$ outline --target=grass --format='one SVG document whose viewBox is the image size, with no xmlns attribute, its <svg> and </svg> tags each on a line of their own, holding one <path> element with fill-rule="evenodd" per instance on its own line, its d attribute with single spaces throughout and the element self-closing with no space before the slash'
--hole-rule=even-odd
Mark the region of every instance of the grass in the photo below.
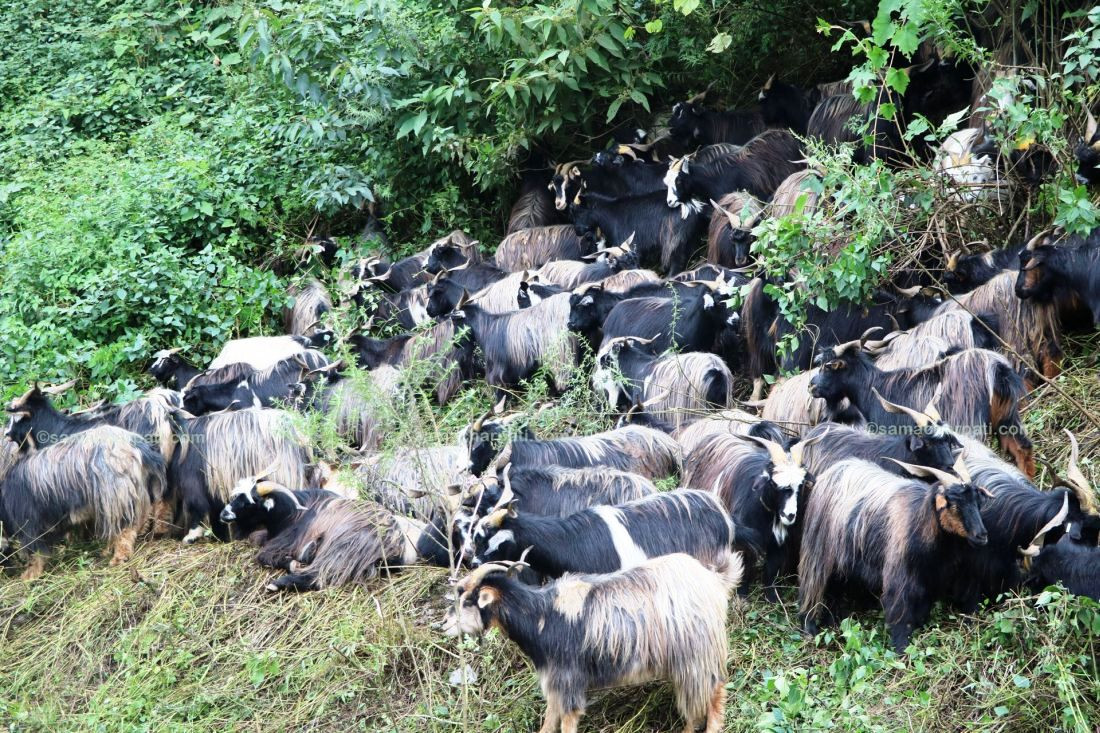
<svg viewBox="0 0 1100 733">
<path fill-rule="evenodd" d="M 532 668 L 512 644 L 496 633 L 480 641 L 445 639 L 435 627 L 446 611 L 447 572 L 418 566 L 359 587 L 299 595 L 271 595 L 262 589 L 269 574 L 253 563 L 254 550 L 244 543 L 185 546 L 171 540 L 142 544 L 127 567 L 108 568 L 95 545 L 77 543 L 60 550 L 46 576 L 31 585 L 11 577 L 0 582 L 0 721 L 11 731 L 400 731 L 531 731 L 539 726 L 543 706 Z M 793 587 L 773 606 L 756 595 L 735 605 L 730 616 L 731 655 L 727 731 L 884 730 L 1095 731 L 1100 724 L 1100 672 L 1097 668 L 1100 605 L 1055 591 L 1004 598 L 972 617 L 938 609 L 930 625 L 916 634 L 910 656 L 901 659 L 889 650 L 880 613 L 868 613 L 808 641 L 799 633 Z M 668 687 L 660 685 L 595 693 L 581 730 L 635 733 L 681 729 Z M 1025 420 L 1040 454 L 1061 469 L 1069 449 L 1060 427 L 1073 428 L 1081 438 L 1086 474 L 1100 475 L 1089 461 L 1100 433 L 1048 386 L 1036 391 Z M 472 390 L 439 415 L 422 403 L 394 416 L 393 444 L 438 442 L 487 404 L 487 395 Z M 1057 385 L 1090 407 L 1100 402 L 1100 389 L 1090 355 L 1073 357 Z M 586 389 L 538 417 L 559 430 L 595 419 Z M 468 664 L 478 676 L 475 684 L 455 686 L 448 677 Z"/>
</svg>

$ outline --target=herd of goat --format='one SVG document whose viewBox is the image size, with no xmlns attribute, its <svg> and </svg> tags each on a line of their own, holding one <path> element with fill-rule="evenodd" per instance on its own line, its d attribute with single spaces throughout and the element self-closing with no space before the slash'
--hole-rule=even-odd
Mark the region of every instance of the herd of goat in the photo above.
<svg viewBox="0 0 1100 733">
<path fill-rule="evenodd" d="M 696 99 L 674 105 L 666 135 L 614 144 L 589 160 L 529 172 L 494 257 L 459 231 L 398 262 L 367 256 L 341 274 L 341 294 L 368 324 L 338 340 L 324 323 L 334 301 L 320 281 L 308 281 L 296 291 L 285 335 L 232 340 L 205 369 L 193 365 L 176 348 L 157 352 L 148 371 L 162 386 L 131 402 L 65 413 L 50 400 L 69 385 L 34 387 L 6 406 L 11 419 L 0 447 L 0 512 L 5 556 L 25 558 L 24 578 L 40 576 L 51 549 L 74 531 L 106 540 L 111 565 L 128 561 L 141 535 L 248 539 L 259 546 L 258 563 L 286 571 L 267 588 L 305 591 L 364 581 L 380 571 L 422 563 L 473 568 L 458 584 L 446 632 L 479 634 L 497 625 L 533 660 L 548 702 L 544 730 L 575 731 L 589 689 L 659 679 L 671 680 L 688 730 L 719 731 L 723 715 L 729 595 L 757 584 L 771 601 L 782 578 L 796 575 L 801 618 L 810 633 L 862 607 L 881 603 L 893 646 L 901 653 L 938 600 L 968 611 L 1008 590 L 1062 581 L 1074 593 L 1100 597 L 1097 499 L 1077 464 L 1076 438 L 1066 475 L 1045 491 L 1033 484 L 1036 460 L 1019 414 L 1031 388 L 1058 374 L 1063 332 L 1100 323 L 1100 238 L 1047 233 L 993 252 L 952 255 L 940 269 L 946 289 L 894 288 L 829 312 L 810 306 L 800 346 L 777 357 L 777 346 L 793 328 L 752 268 L 754 225 L 816 203 L 802 139 L 854 144 L 859 160 L 930 159 L 957 196 L 976 201 L 1029 181 L 1013 175 L 1021 160 L 1000 157 L 977 125 L 953 134 L 940 149 L 910 150 L 900 143 L 904 123 L 920 113 L 935 122 L 982 97 L 977 85 L 952 63 L 932 59 L 909 70 L 910 88 L 888 121 L 839 84 L 805 90 L 770 79 L 753 110 L 714 111 Z M 448 446 L 380 450 L 385 430 L 359 379 L 331 354 L 338 344 L 369 372 L 370 387 L 397 400 L 422 389 L 442 406 L 475 378 L 484 377 L 498 402 Z M 545 378 L 553 394 L 575 388 L 575 370 L 592 362 L 591 385 L 620 423 L 603 433 L 546 439 L 533 434 L 539 415 L 508 411 L 508 402 L 527 381 Z M 318 461 L 291 412 L 323 412 L 353 451 L 367 499 L 348 487 L 335 466 Z M 1084 178 L 1099 178 L 1092 129 L 1078 151 Z M 735 407 L 736 380 L 755 385 L 753 400 Z M 852 119 L 870 123 L 869 139 L 851 132 Z M 404 335 L 369 335 L 381 323 Z M 764 396 L 765 377 L 794 373 L 776 382 Z M 705 261 L 688 270 L 693 255 L 705 249 Z M 658 490 L 671 476 L 682 489 Z"/>
</svg>

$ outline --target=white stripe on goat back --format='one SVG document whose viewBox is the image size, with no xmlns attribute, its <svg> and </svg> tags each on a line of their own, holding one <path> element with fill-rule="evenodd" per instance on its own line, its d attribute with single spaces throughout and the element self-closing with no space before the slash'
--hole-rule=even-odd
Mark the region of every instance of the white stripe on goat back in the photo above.
<svg viewBox="0 0 1100 733">
<path fill-rule="evenodd" d="M 624 523 L 624 518 L 622 512 L 614 507 L 600 506 L 592 509 L 607 525 L 614 547 L 619 558 L 620 568 L 625 569 L 634 567 L 644 562 L 648 559 L 646 555 L 634 541 Z"/>
</svg>

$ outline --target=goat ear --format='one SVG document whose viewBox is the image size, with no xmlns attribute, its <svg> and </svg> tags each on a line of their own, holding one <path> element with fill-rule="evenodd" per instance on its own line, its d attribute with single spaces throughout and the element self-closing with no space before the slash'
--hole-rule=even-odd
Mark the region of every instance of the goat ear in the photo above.
<svg viewBox="0 0 1100 733">
<path fill-rule="evenodd" d="M 496 603 L 499 599 L 499 594 L 494 588 L 483 588 L 479 591 L 478 598 L 478 607 L 483 609 Z"/>
</svg>

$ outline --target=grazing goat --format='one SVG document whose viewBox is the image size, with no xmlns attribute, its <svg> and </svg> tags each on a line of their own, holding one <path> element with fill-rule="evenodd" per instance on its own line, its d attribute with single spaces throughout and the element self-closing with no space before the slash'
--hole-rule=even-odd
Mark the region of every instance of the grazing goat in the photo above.
<svg viewBox="0 0 1100 733">
<path fill-rule="evenodd" d="M 3 528 L 1 552 L 14 539 L 29 558 L 22 578 L 35 579 L 43 573 L 50 549 L 59 542 L 69 528 L 89 525 L 97 538 L 107 541 L 106 554 L 111 555 L 111 566 L 126 562 L 132 554 L 136 538 L 152 517 L 152 504 L 162 500 L 166 494 L 165 461 L 137 435 L 113 426 L 99 426 L 67 437 L 53 444 L 31 452 L 15 462 L 0 481 L 0 524 Z"/>
<path fill-rule="evenodd" d="M 518 513 L 511 507 L 501 507 L 479 520 L 464 544 L 464 553 L 475 567 L 488 562 L 519 559 L 522 554 L 527 554 L 532 569 L 540 575 L 558 577 L 567 572 L 613 572 L 633 567 L 653 557 L 681 552 L 691 555 L 708 567 L 718 567 L 728 555 L 735 541 L 742 541 L 724 508 L 713 493 L 685 489 L 656 494 L 620 505 L 592 507 L 565 517 L 547 517 Z"/>
<path fill-rule="evenodd" d="M 916 466 L 907 467 L 916 474 L 934 479 L 932 485 L 894 475 L 869 462 L 852 459 L 835 464 L 818 476 L 807 506 L 799 573 L 799 607 L 807 633 L 815 634 L 821 622 L 830 623 L 849 614 L 849 603 L 865 599 L 867 595 L 880 596 L 894 651 L 902 655 L 914 630 L 926 622 L 933 604 L 942 594 L 940 587 L 945 570 L 955 558 L 987 543 L 988 537 L 980 512 L 979 490 L 965 477 Z"/>
<path fill-rule="evenodd" d="M 928 404 L 925 413 L 939 420 L 939 414 L 931 409 L 932 404 L 943 408 L 943 420 L 958 432 L 984 438 L 993 432 L 1002 447 L 1010 453 L 1019 468 L 1032 477 L 1035 471 L 1030 441 L 1026 435 L 1019 414 L 1019 402 L 1025 395 L 1023 383 L 1004 357 L 985 349 L 970 349 L 947 357 L 927 367 L 884 371 L 877 368 L 858 342 L 852 341 L 825 350 L 817 357 L 821 367 L 810 383 L 813 396 L 825 399 L 830 408 L 836 411 L 845 397 L 864 416 L 873 431 L 885 426 L 908 425 L 910 418 L 903 414 L 888 412 L 872 395 L 872 388 L 892 402 L 900 404 Z"/>
<path fill-rule="evenodd" d="M 667 555 L 610 575 L 569 575 L 538 589 L 512 579 L 509 565 L 491 564 L 480 567 L 458 583 L 456 605 L 449 613 L 444 627 L 448 636 L 479 635 L 498 625 L 532 661 L 548 702 L 541 733 L 575 733 L 586 706 L 588 690 L 663 679 L 671 680 L 687 733 L 694 733 L 699 723 L 706 722 L 705 733 L 719 733 L 724 723 L 725 688 L 728 641 L 726 622 L 729 595 L 741 578 L 740 556 L 728 553 L 713 571 L 684 554 Z"/>
</svg>

